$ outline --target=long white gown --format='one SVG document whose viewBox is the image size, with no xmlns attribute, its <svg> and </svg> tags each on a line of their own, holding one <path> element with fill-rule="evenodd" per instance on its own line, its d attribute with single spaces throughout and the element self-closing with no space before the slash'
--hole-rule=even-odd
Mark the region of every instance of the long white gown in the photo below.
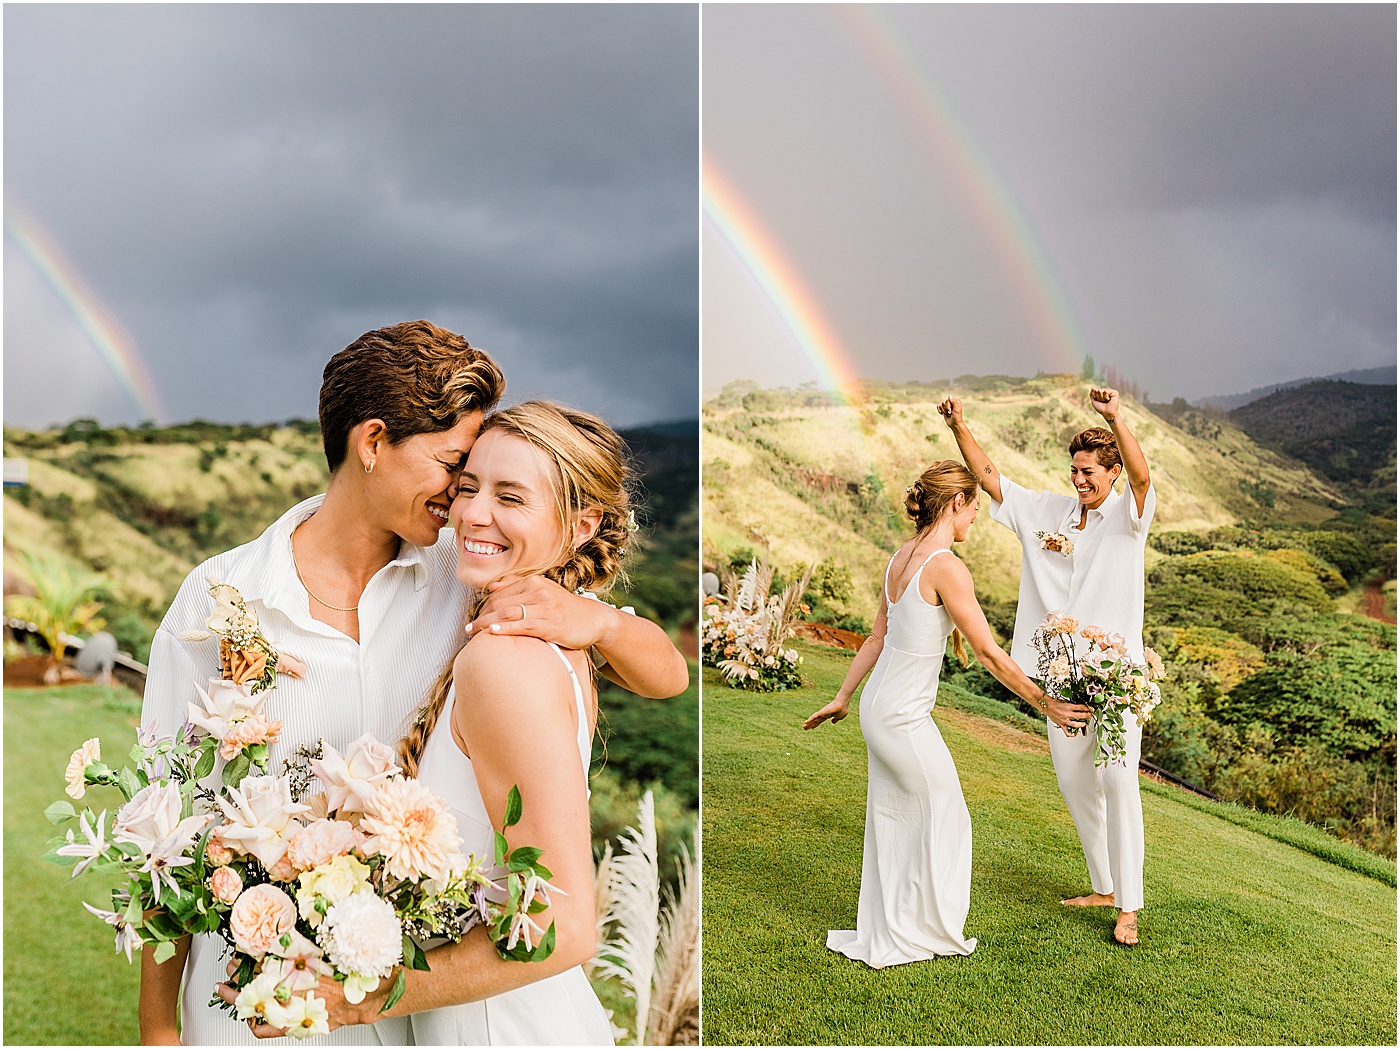
<svg viewBox="0 0 1400 1049">
<path fill-rule="evenodd" d="M 413 1042 L 420 1045 L 613 1045 L 611 1022 L 580 966 L 482 1001 L 410 1014 Z M 420 762 L 419 781 L 443 798 L 455 815 L 466 852 L 488 858 L 494 855 L 494 830 L 477 785 L 471 761 L 458 747 L 450 729 L 455 692 L 450 693 Z M 580 760 L 587 775 L 591 751 L 591 737 L 583 689 L 570 661 L 559 648 L 551 643 L 572 680 L 579 726 L 578 741 Z"/>
<path fill-rule="evenodd" d="M 859 713 L 861 729 L 868 746 L 868 796 L 861 881 L 856 930 L 831 930 L 827 940 L 828 948 L 877 968 L 941 956 L 971 954 L 977 941 L 962 935 L 969 906 L 971 873 L 971 822 L 952 758 L 932 717 L 945 648 L 954 626 L 945 608 L 928 604 L 919 591 L 920 576 L 931 557 L 952 551 L 936 550 L 924 560 L 897 601 L 890 601 L 888 567 L 885 588 L 887 631 L 882 651 L 862 695 Z"/>
</svg>

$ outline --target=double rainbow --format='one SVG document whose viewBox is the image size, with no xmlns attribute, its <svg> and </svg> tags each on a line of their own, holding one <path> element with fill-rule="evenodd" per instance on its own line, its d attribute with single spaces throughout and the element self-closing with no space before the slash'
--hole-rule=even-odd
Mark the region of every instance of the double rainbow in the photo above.
<svg viewBox="0 0 1400 1049">
<path fill-rule="evenodd" d="M 1050 242 L 1032 219 L 1032 213 L 982 147 L 932 75 L 927 72 L 891 16 L 876 6 L 840 6 L 835 8 L 866 57 L 900 101 L 916 132 L 932 148 L 940 171 L 950 173 L 989 245 L 994 249 L 1038 337 L 1036 341 L 1046 370 L 1077 372 L 1090 349 L 1079 314 L 1066 289 L 1065 266 L 1053 264 Z M 792 262 L 710 156 L 703 163 L 704 216 L 823 385 L 840 393 L 848 402 L 856 401 L 860 372 Z"/>
</svg>

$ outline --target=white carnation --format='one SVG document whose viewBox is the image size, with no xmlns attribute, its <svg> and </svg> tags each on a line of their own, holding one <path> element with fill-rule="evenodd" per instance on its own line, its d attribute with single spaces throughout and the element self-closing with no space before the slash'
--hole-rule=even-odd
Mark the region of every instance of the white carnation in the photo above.
<svg viewBox="0 0 1400 1049">
<path fill-rule="evenodd" d="M 321 925 L 319 939 L 330 961 L 339 971 L 374 978 L 387 976 L 392 966 L 402 959 L 402 926 L 390 903 L 370 892 L 360 892 L 349 896 L 337 903 L 328 910 Z"/>
</svg>

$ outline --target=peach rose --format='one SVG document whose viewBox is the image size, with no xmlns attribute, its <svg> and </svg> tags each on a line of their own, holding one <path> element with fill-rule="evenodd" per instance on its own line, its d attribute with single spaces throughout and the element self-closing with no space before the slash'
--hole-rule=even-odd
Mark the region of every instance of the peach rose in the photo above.
<svg viewBox="0 0 1400 1049">
<path fill-rule="evenodd" d="M 241 893 L 243 888 L 241 879 L 236 871 L 226 866 L 221 866 L 214 871 L 210 879 L 210 888 L 215 898 L 221 902 L 228 904 L 234 903 Z"/>
<path fill-rule="evenodd" d="M 281 935 L 294 929 L 296 918 L 295 904 L 283 890 L 268 884 L 258 884 L 239 894 L 230 915 L 229 928 L 239 948 L 248 954 L 259 958 L 275 945 Z"/>
<path fill-rule="evenodd" d="M 216 867 L 224 867 L 233 861 L 234 854 L 223 841 L 217 828 L 210 835 L 206 843 L 205 856 L 207 862 Z"/>
<path fill-rule="evenodd" d="M 295 868 L 285 853 L 268 871 L 268 876 L 274 881 L 289 882 L 295 879 L 297 875 Z"/>
</svg>

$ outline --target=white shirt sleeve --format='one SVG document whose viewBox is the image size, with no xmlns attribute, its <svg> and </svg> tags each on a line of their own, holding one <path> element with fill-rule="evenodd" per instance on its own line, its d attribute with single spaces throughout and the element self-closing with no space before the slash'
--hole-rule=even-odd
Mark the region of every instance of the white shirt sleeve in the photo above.
<svg viewBox="0 0 1400 1049">
<path fill-rule="evenodd" d="M 1125 508 L 1125 513 L 1130 531 L 1136 536 L 1140 537 L 1145 535 L 1149 528 L 1155 512 L 1155 486 L 1150 484 L 1144 498 L 1142 513 L 1138 514 L 1137 503 L 1130 481 L 1125 481 L 1125 490 L 1122 502 Z"/>
<path fill-rule="evenodd" d="M 1025 542 L 1025 530 L 1035 528 L 1038 520 L 1043 514 L 1046 492 L 1033 492 L 1004 477 L 1000 479 L 1003 501 L 992 500 L 990 515 L 992 519 L 1008 527 Z"/>
<path fill-rule="evenodd" d="M 214 639 L 194 644 L 180 640 L 178 633 L 203 629 L 205 616 L 200 609 L 213 610 L 213 602 L 207 596 L 207 585 L 204 581 L 204 566 L 199 566 L 184 582 L 152 641 L 142 707 L 142 723 L 144 727 L 154 721 L 157 734 L 165 736 L 175 735 L 187 718 L 188 703 L 195 699 L 194 685 L 218 675 L 218 644 Z"/>
</svg>

